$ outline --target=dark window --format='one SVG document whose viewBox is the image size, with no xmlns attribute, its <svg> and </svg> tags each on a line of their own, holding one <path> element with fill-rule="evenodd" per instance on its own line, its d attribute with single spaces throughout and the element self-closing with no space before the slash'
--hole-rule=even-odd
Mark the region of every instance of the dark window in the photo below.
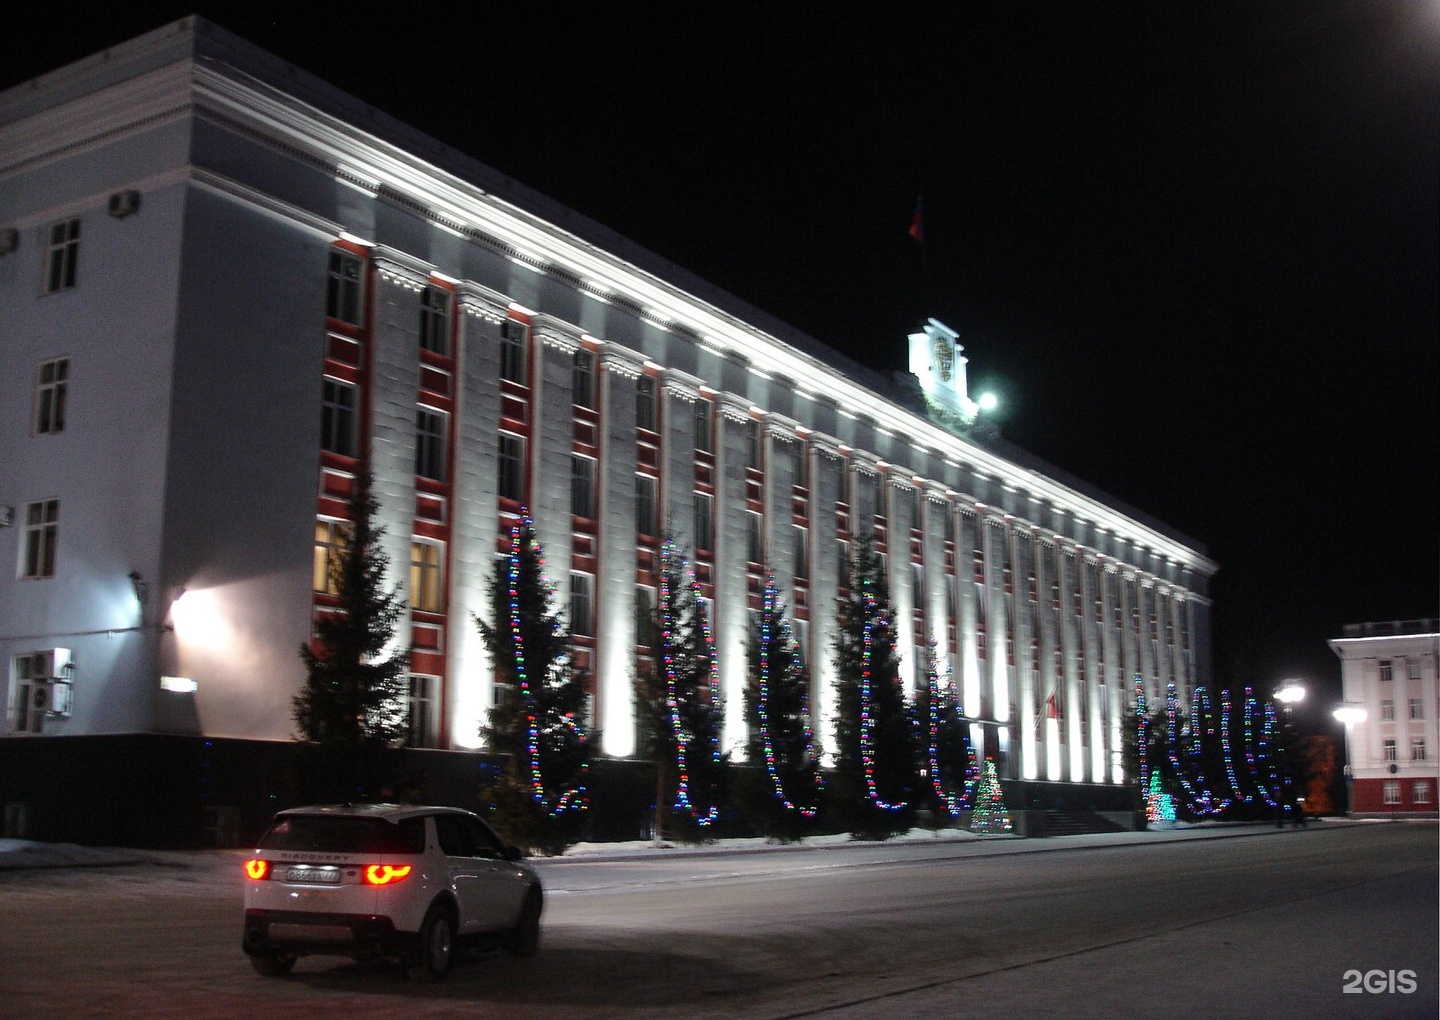
<svg viewBox="0 0 1440 1020">
<path fill-rule="evenodd" d="M 80 220 L 76 218 L 55 223 L 50 227 L 47 246 L 45 292 L 51 293 L 64 289 L 73 288 L 76 284 L 80 230 Z"/>
<path fill-rule="evenodd" d="M 520 437 L 502 432 L 499 437 L 498 464 L 498 493 L 500 497 L 520 502 L 524 500 L 524 440 Z"/>
<path fill-rule="evenodd" d="M 435 287 L 426 287 L 421 293 L 420 334 L 420 348 L 441 355 L 449 355 L 449 330 L 451 297 L 448 291 Z"/>
<path fill-rule="evenodd" d="M 657 535 L 656 519 L 657 479 L 647 475 L 636 475 L 636 532 L 643 535 Z"/>
<path fill-rule="evenodd" d="M 446 416 L 440 412 L 419 408 L 417 412 L 415 472 L 418 476 L 438 481 L 444 481 L 446 425 Z"/>
<path fill-rule="evenodd" d="M 587 457 L 572 456 L 571 514 L 578 517 L 591 518 L 596 517 L 595 498 L 595 461 Z"/>
<path fill-rule="evenodd" d="M 64 431 L 67 389 L 68 385 L 68 358 L 60 358 L 43 362 L 39 365 L 36 382 L 34 431 L 38 434 L 52 434 Z"/>
<path fill-rule="evenodd" d="M 51 499 L 27 504 L 21 577 L 29 579 L 54 577 L 56 550 L 58 539 L 58 499 Z"/>
<path fill-rule="evenodd" d="M 289 815 L 278 818 L 260 840 L 259 848 L 265 850 L 318 852 L 340 854 L 419 854 L 424 852 L 424 835 L 423 818 L 406 819 L 397 824 L 383 819 L 336 816 Z"/>
<path fill-rule="evenodd" d="M 326 378 L 323 384 L 322 401 L 321 448 L 325 451 L 346 456 L 355 456 L 354 436 L 355 406 L 355 387 L 344 382 Z"/>
<path fill-rule="evenodd" d="M 595 356 L 592 351 L 582 348 L 575 352 L 573 374 L 573 403 L 581 408 L 593 409 L 595 405 Z"/>
<path fill-rule="evenodd" d="M 637 379 L 636 394 L 636 423 L 638 428 L 650 431 L 655 431 L 657 427 L 655 380 L 651 377 L 643 374 Z"/>
<path fill-rule="evenodd" d="M 694 409 L 694 442 L 697 452 L 712 452 L 712 442 L 711 405 L 709 401 L 701 399 L 696 401 Z"/>
<path fill-rule="evenodd" d="M 521 323 L 512 320 L 508 320 L 502 324 L 500 360 L 501 379 L 524 385 L 526 381 L 526 327 Z"/>
</svg>

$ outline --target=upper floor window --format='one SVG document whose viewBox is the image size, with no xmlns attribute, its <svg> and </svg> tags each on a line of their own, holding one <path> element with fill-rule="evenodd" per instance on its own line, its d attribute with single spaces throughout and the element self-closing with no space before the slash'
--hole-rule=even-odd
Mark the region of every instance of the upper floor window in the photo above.
<svg viewBox="0 0 1440 1020">
<path fill-rule="evenodd" d="M 593 579 L 591 575 L 577 572 L 571 574 L 571 597 L 570 614 L 571 634 L 578 636 L 593 637 Z"/>
<path fill-rule="evenodd" d="M 595 506 L 595 461 L 588 457 L 572 456 L 571 512 L 574 517 L 591 518 L 596 517 Z"/>
<path fill-rule="evenodd" d="M 350 526 L 348 522 L 336 520 L 321 519 L 316 522 L 312 572 L 312 586 L 314 591 L 330 594 L 339 594 L 339 569 L 348 540 Z"/>
<path fill-rule="evenodd" d="M 1383 760 L 1391 762 L 1398 760 L 1398 753 L 1396 740 L 1392 739 L 1385 739 L 1383 743 Z"/>
<path fill-rule="evenodd" d="M 636 424 L 638 428 L 653 431 L 657 429 L 656 396 L 655 379 L 642 373 L 637 380 L 636 389 Z"/>
<path fill-rule="evenodd" d="M 693 423 L 694 441 L 695 449 L 699 452 L 713 452 L 713 440 L 711 416 L 711 405 L 709 401 L 702 399 L 695 401 Z"/>
<path fill-rule="evenodd" d="M 794 577 L 799 580 L 808 580 L 809 576 L 808 543 L 808 528 L 794 524 L 793 529 L 793 547 Z"/>
<path fill-rule="evenodd" d="M 66 400 L 68 384 L 68 358 L 59 358 L 42 362 L 38 367 L 36 379 L 34 433 L 39 434 L 53 434 L 63 431 L 65 423 Z"/>
<path fill-rule="evenodd" d="M 326 378 L 323 383 L 322 396 L 321 447 L 325 451 L 345 456 L 355 456 L 355 387 L 342 381 Z"/>
<path fill-rule="evenodd" d="M 75 287 L 76 281 L 80 232 L 80 219 L 74 218 L 55 223 L 49 228 L 46 261 L 45 293 L 50 293 Z"/>
<path fill-rule="evenodd" d="M 1413 737 L 1411 740 L 1411 752 L 1410 756 L 1412 761 L 1422 761 L 1426 760 L 1426 742 L 1424 737 Z"/>
<path fill-rule="evenodd" d="M 757 470 L 762 468 L 760 433 L 759 423 L 753 420 L 746 422 L 746 467 Z"/>
<path fill-rule="evenodd" d="M 1395 717 L 1395 709 L 1393 699 L 1382 699 L 1381 704 L 1381 721 L 1394 721 Z"/>
<path fill-rule="evenodd" d="M 53 577 L 55 572 L 55 561 L 58 536 L 58 499 L 50 499 L 27 504 L 21 566 L 21 577 L 32 579 Z"/>
<path fill-rule="evenodd" d="M 595 405 L 595 352 L 580 347 L 574 354 L 573 383 L 573 403 L 578 407 L 593 409 Z"/>
<path fill-rule="evenodd" d="M 694 533 L 693 540 L 697 549 L 713 549 L 713 496 L 706 493 L 694 492 L 692 529 Z"/>
<path fill-rule="evenodd" d="M 444 356 L 449 355 L 449 342 L 451 295 L 444 289 L 428 285 L 421 292 L 420 329 L 420 348 Z"/>
<path fill-rule="evenodd" d="M 437 481 L 445 481 L 445 447 L 447 419 L 445 413 L 421 407 L 417 410 L 415 472 L 417 476 Z"/>
<path fill-rule="evenodd" d="M 443 611 L 443 588 L 442 579 L 443 546 L 438 543 L 412 539 L 410 574 L 410 598 L 412 608 L 417 611 L 438 613 Z"/>
<path fill-rule="evenodd" d="M 1420 698 L 1409 698 L 1409 718 L 1412 720 L 1419 720 L 1424 718 L 1423 709 L 1423 700 Z"/>
<path fill-rule="evenodd" d="M 501 333 L 500 358 L 500 374 L 502 379 L 523 385 L 526 381 L 526 327 L 522 323 L 512 320 L 507 320 L 502 324 Z"/>
<path fill-rule="evenodd" d="M 1419 658 L 1411 657 L 1406 660 L 1406 665 L 1407 679 L 1411 681 L 1419 681 L 1421 678 L 1421 663 Z"/>
<path fill-rule="evenodd" d="M 1379 660 L 1379 681 L 1386 682 L 1392 681 L 1393 675 L 1392 662 L 1388 659 Z"/>
<path fill-rule="evenodd" d="M 747 558 L 749 562 L 758 564 L 763 562 L 764 552 L 763 543 L 762 518 L 760 514 L 750 511 L 746 511 Z"/>
<path fill-rule="evenodd" d="M 359 257 L 340 249 L 331 248 L 329 252 L 326 306 L 326 316 L 354 325 L 361 325 L 362 263 Z"/>
<path fill-rule="evenodd" d="M 500 433 L 499 438 L 497 471 L 498 493 L 499 497 L 519 502 L 524 502 L 524 438 L 507 433 Z"/>
<path fill-rule="evenodd" d="M 657 478 L 647 475 L 636 475 L 636 531 L 642 535 L 657 535 L 656 513 L 657 495 Z"/>
</svg>

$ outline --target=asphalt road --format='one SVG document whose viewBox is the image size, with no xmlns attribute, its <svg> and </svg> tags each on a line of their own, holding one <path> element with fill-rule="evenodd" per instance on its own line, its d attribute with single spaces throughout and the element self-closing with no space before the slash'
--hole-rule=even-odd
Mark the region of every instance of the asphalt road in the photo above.
<svg viewBox="0 0 1440 1020">
<path fill-rule="evenodd" d="M 549 895 L 541 953 L 527 962 L 488 952 L 466 957 L 441 985 L 412 985 L 396 968 L 321 957 L 303 959 L 289 979 L 261 979 L 240 953 L 240 855 L 177 857 L 171 865 L 0 874 L 0 1017 L 350 1018 L 361 1017 L 862 1017 L 949 1016 L 1184 1017 L 1435 1017 L 1440 1011 L 1437 827 L 1433 824 L 1315 825 L 1305 831 L 1250 828 L 1224 838 L 1173 841 L 1120 838 L 1094 846 L 1081 839 L 852 847 L 795 852 L 541 863 Z"/>
</svg>

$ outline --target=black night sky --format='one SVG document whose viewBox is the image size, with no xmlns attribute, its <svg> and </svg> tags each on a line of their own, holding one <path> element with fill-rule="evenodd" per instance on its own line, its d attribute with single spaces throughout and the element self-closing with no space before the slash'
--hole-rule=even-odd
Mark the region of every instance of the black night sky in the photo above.
<svg viewBox="0 0 1440 1020">
<path fill-rule="evenodd" d="M 1000 4 L 929 13 L 843 14 L 838 5 L 678 4 L 373 5 L 246 3 L 130 3 L 57 22 L 38 8 L 10 14 L 0 48 L 0 87 L 7 87 L 192 12 L 211 20 L 608 227 L 834 348 L 883 371 L 905 367 L 905 334 L 930 315 L 959 330 L 975 390 L 996 390 L 1006 438 L 1199 540 L 1222 567 L 1214 582 L 1218 683 L 1268 690 L 1287 675 L 1313 681 L 1307 714 L 1319 726 L 1338 697 L 1338 662 L 1324 645 L 1347 622 L 1440 616 L 1440 419 L 1440 256 L 1440 2 L 1354 2 L 1185 5 Z M 919 195 L 924 194 L 924 248 L 906 234 Z"/>
</svg>

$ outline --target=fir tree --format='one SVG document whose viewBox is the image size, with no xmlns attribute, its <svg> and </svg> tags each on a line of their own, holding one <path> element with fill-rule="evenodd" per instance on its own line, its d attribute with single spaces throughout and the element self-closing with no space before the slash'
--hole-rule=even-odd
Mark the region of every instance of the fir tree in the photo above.
<svg viewBox="0 0 1440 1020">
<path fill-rule="evenodd" d="M 834 650 L 837 681 L 836 761 L 831 802 L 837 819 L 854 835 L 864 838 L 885 838 L 910 829 L 914 817 L 913 804 L 917 783 L 917 749 L 902 684 L 893 622 L 894 613 L 880 563 L 867 539 L 855 543 L 848 594 L 841 600 Z"/>
<path fill-rule="evenodd" d="M 928 810 L 934 826 L 943 827 L 972 806 L 977 773 L 966 725 L 961 715 L 953 686 L 938 677 L 934 642 L 928 646 L 927 687 L 918 693 L 913 708 L 913 726 L 916 736 L 916 744 L 921 750 L 925 781 L 918 785 L 917 805 Z"/>
<path fill-rule="evenodd" d="M 305 684 L 293 700 L 293 712 L 302 745 L 302 784 L 319 799 L 364 799 L 383 781 L 390 746 L 405 738 L 409 650 L 391 648 L 406 607 L 396 588 L 385 585 L 389 559 L 381 544 L 385 529 L 374 524 L 379 505 L 372 492 L 370 475 L 364 471 L 355 478 L 348 503 L 349 520 L 343 529 L 343 540 L 327 565 L 328 590 L 336 597 L 333 605 L 316 614 L 313 640 L 298 650 L 307 672 Z"/>
<path fill-rule="evenodd" d="M 569 634 L 555 605 L 553 588 L 544 576 L 542 555 L 528 517 L 513 529 L 510 555 L 498 561 L 488 587 L 489 621 L 476 618 L 503 695 L 489 712 L 481 731 L 491 752 L 506 756 L 508 764 L 497 780 L 482 791 L 497 826 L 515 843 L 541 853 L 558 854 L 578 840 L 580 817 L 588 805 L 584 786 L 590 747 L 583 720 L 587 696 L 585 678 L 572 671 Z"/>
<path fill-rule="evenodd" d="M 745 709 L 748 728 L 747 749 L 750 768 L 745 772 L 740 791 L 740 806 L 752 825 L 764 836 L 785 841 L 797 841 L 813 830 L 823 786 L 810 716 L 809 679 L 772 576 L 767 581 L 763 603 L 748 645 L 750 677 L 745 696 Z"/>
<path fill-rule="evenodd" d="M 972 815 L 970 831 L 985 834 L 997 834 L 1011 831 L 1011 822 L 1003 797 L 1003 793 L 994 760 L 986 757 L 975 797 L 975 805 Z"/>
<path fill-rule="evenodd" d="M 666 537 L 661 549 L 659 600 L 648 626 L 653 665 L 636 677 L 643 749 L 657 765 L 656 835 L 695 843 L 711 839 L 723 791 L 724 767 L 720 746 L 723 711 L 715 669 L 716 658 L 703 605 L 697 595 L 693 574 L 673 538 Z"/>
</svg>

